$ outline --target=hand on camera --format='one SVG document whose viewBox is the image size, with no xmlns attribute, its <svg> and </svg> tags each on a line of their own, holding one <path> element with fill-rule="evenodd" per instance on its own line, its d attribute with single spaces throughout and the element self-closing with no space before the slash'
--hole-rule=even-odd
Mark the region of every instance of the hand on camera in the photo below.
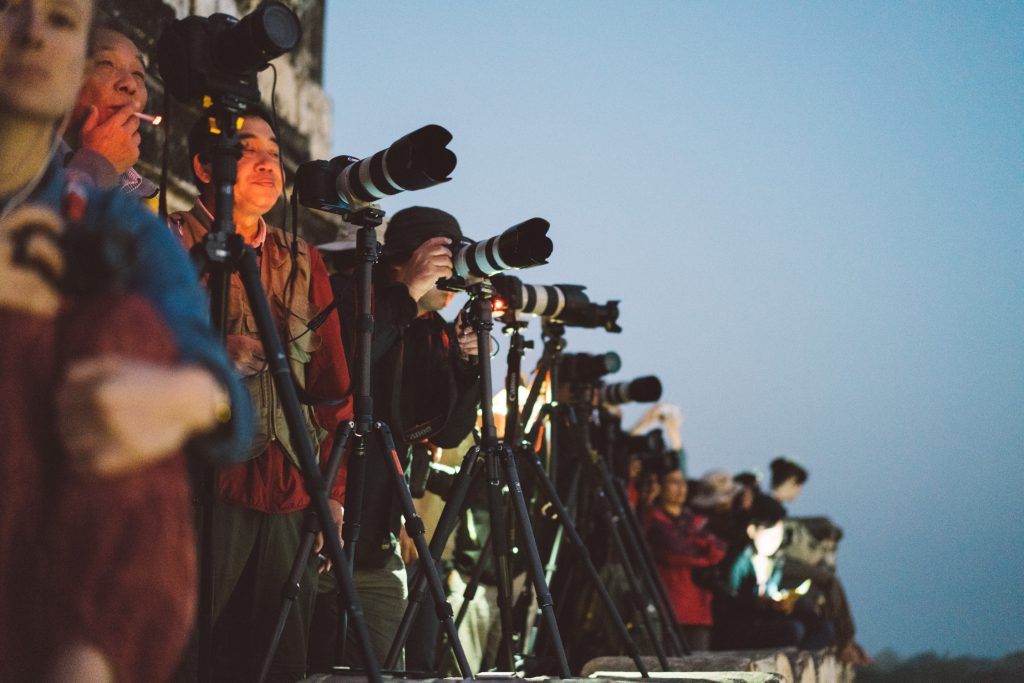
<svg viewBox="0 0 1024 683">
<path fill-rule="evenodd" d="M 213 426 L 217 422 L 218 405 L 226 400 L 223 390 L 206 370 L 196 366 L 168 367 L 118 357 L 109 356 L 84 360 L 70 367 L 64 383 L 58 391 L 56 401 L 60 434 L 74 469 L 91 475 L 112 476 L 123 474 L 152 463 L 178 450 L 188 438 Z"/>
<path fill-rule="evenodd" d="M 452 276 L 452 261 L 450 249 L 451 239 L 447 237 L 439 236 L 427 240 L 416 249 L 405 263 L 400 266 L 400 272 L 396 280 L 406 286 L 412 299 L 417 302 L 432 289 L 439 279 Z"/>
<path fill-rule="evenodd" d="M 254 375 L 265 370 L 267 365 L 263 348 L 259 340 L 243 335 L 228 335 L 226 341 L 227 352 L 233 363 L 237 372 L 243 377 Z"/>
<path fill-rule="evenodd" d="M 82 125 L 80 136 L 82 147 L 92 150 L 106 158 L 120 176 L 139 159 L 141 137 L 139 133 L 139 119 L 133 115 L 134 109 L 128 104 L 114 111 L 106 120 L 100 121 L 100 111 L 94 106 L 90 105 L 88 115 Z"/>
</svg>

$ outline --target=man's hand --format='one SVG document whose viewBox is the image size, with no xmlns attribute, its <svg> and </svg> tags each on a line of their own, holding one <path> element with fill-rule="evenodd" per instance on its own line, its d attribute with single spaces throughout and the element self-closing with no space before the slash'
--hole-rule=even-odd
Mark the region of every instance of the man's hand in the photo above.
<svg viewBox="0 0 1024 683">
<path fill-rule="evenodd" d="M 404 564 L 408 566 L 415 562 L 419 557 L 414 541 L 409 535 L 404 525 L 401 525 L 399 533 L 399 542 L 402 559 Z"/>
<path fill-rule="evenodd" d="M 94 106 L 90 104 L 88 116 L 83 123 L 80 134 L 81 146 L 102 155 L 111 163 L 119 175 L 123 173 L 139 159 L 141 137 L 138 131 L 140 120 L 133 115 L 134 107 L 126 105 L 116 110 L 106 119 L 100 122 L 100 111 Z"/>
<path fill-rule="evenodd" d="M 452 257 L 448 246 L 451 242 L 451 238 L 441 236 L 430 239 L 421 244 L 401 267 L 396 281 L 406 285 L 412 299 L 418 302 L 425 294 L 431 290 L 439 279 L 450 277 L 452 273 Z"/>
<path fill-rule="evenodd" d="M 82 360 L 70 367 L 64 383 L 57 392 L 58 425 L 61 437 L 75 469 L 92 475 L 113 476 L 126 473 L 156 461 L 178 450 L 188 438 L 213 426 L 218 418 L 218 408 L 226 399 L 222 389 L 207 371 L 196 366 L 168 367 L 112 356 Z"/>
<path fill-rule="evenodd" d="M 479 344 L 478 337 L 471 325 L 464 321 L 461 315 L 456 320 L 454 325 L 456 336 L 456 342 L 458 346 L 460 354 L 464 360 L 468 360 L 472 357 L 476 357 L 479 352 Z"/>
<path fill-rule="evenodd" d="M 267 365 L 263 348 L 259 340 L 243 335 L 227 335 L 226 344 L 227 353 L 232 360 L 236 370 L 243 377 L 254 375 L 265 370 Z"/>
<path fill-rule="evenodd" d="M 333 521 L 336 525 L 339 543 L 344 547 L 344 541 L 342 535 L 342 530 L 344 519 L 344 507 L 338 502 L 329 498 L 328 503 Z M 324 537 L 322 531 L 317 534 L 313 549 L 313 553 L 319 553 L 324 547 Z M 333 565 L 332 560 L 329 555 L 326 561 L 320 567 L 318 571 L 321 573 L 330 571 Z"/>
</svg>

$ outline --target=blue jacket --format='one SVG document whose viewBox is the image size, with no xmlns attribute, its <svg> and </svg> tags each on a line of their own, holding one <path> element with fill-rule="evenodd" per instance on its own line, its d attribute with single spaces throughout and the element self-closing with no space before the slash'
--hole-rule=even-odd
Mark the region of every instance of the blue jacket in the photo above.
<svg viewBox="0 0 1024 683">
<path fill-rule="evenodd" d="M 198 280 L 198 275 L 187 254 L 164 224 L 136 200 L 119 191 L 83 187 L 87 200 L 83 219 L 69 226 L 65 239 L 70 285 L 83 287 L 112 284 L 148 299 L 160 313 L 175 338 L 182 362 L 200 365 L 208 370 L 228 392 L 231 400 L 232 416 L 228 423 L 194 441 L 192 449 L 218 465 L 243 460 L 253 433 L 253 415 L 248 393 L 237 377 L 209 321 L 209 304 Z M 55 158 L 29 200 L 60 212 L 65 193 L 66 179 L 60 163 Z"/>
</svg>

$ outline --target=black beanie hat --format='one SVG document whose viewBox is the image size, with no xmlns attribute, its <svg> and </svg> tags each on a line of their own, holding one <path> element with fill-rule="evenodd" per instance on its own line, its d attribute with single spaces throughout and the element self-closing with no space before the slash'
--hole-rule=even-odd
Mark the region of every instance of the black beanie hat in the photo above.
<svg viewBox="0 0 1024 683">
<path fill-rule="evenodd" d="M 432 237 L 441 236 L 452 237 L 453 245 L 463 236 L 458 222 L 451 214 L 435 208 L 414 206 L 399 211 L 393 215 L 388 223 L 383 250 L 384 257 L 392 257 L 410 254 L 424 242 Z"/>
</svg>

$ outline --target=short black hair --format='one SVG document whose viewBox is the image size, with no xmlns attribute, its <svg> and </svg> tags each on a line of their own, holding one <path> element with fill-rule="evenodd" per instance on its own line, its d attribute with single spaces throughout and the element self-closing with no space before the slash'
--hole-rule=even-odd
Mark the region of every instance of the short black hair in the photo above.
<svg viewBox="0 0 1024 683">
<path fill-rule="evenodd" d="M 197 176 L 194 169 L 193 161 L 198 154 L 201 163 L 210 163 L 209 154 L 216 141 L 216 136 L 209 131 L 208 115 L 201 114 L 192 126 L 188 135 L 189 167 L 194 183 L 199 190 L 203 190 L 205 184 Z M 249 106 L 244 118 L 256 117 L 265 121 L 271 128 L 275 135 L 279 137 L 272 115 L 262 104 Z"/>
<path fill-rule="evenodd" d="M 750 471 L 745 471 L 737 474 L 733 477 L 733 481 L 743 486 L 757 489 L 759 485 L 760 479 L 759 475 L 757 473 Z"/>
<path fill-rule="evenodd" d="M 771 461 L 770 465 L 771 475 L 771 486 L 773 489 L 779 486 L 791 478 L 795 478 L 797 484 L 804 484 L 808 477 L 808 473 L 806 469 L 796 462 L 784 456 L 780 456 Z"/>
<path fill-rule="evenodd" d="M 756 494 L 753 502 L 746 516 L 747 522 L 757 527 L 770 527 L 775 525 L 785 517 L 785 508 L 778 502 L 769 496 L 761 493 Z"/>
</svg>

